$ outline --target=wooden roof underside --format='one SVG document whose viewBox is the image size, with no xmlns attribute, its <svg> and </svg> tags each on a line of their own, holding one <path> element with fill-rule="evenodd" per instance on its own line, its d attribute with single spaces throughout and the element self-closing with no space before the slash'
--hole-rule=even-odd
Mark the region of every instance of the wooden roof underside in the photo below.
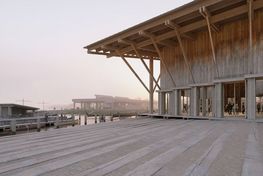
<svg viewBox="0 0 263 176">
<path fill-rule="evenodd" d="M 93 54 L 104 55 L 108 57 L 112 57 L 115 56 L 120 57 L 120 52 L 124 57 L 139 58 L 131 44 L 133 44 L 138 50 L 141 57 L 147 59 L 147 58 L 160 59 L 154 47 L 151 39 L 144 35 L 140 35 L 142 31 L 153 37 L 160 49 L 167 46 L 172 47 L 176 46 L 178 42 L 176 36 L 176 32 L 164 23 L 169 21 L 177 26 L 177 28 L 184 40 L 194 40 L 195 33 L 203 30 L 207 30 L 207 24 L 205 18 L 201 15 L 200 10 L 201 7 L 205 7 L 210 15 L 211 24 L 219 28 L 226 23 L 248 17 L 248 0 L 196 0 L 192 2 L 161 15 L 149 20 L 123 31 L 104 39 L 89 45 L 83 48 L 87 49 L 89 54 Z M 263 8 L 263 0 L 253 0 L 253 10 L 255 11 Z"/>
</svg>

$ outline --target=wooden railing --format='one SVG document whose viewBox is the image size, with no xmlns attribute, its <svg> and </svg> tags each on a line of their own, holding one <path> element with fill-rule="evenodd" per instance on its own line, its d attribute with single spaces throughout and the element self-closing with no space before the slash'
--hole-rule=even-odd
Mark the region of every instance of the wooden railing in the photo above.
<svg viewBox="0 0 263 176">
<path fill-rule="evenodd" d="M 4 119 L 0 119 L 0 130 L 1 128 L 4 132 L 6 129 L 10 129 L 12 133 L 12 134 L 16 134 L 17 129 L 22 128 L 24 128 L 29 129 L 30 127 L 32 128 L 36 128 L 39 132 L 41 128 L 41 127 L 48 126 L 54 126 L 57 128 L 62 125 L 70 125 L 74 126 L 76 122 L 74 117 L 69 119 L 65 119 L 58 116 L 52 116 L 46 117 L 40 116 L 42 117 L 38 117 L 20 118 L 14 118 Z"/>
</svg>

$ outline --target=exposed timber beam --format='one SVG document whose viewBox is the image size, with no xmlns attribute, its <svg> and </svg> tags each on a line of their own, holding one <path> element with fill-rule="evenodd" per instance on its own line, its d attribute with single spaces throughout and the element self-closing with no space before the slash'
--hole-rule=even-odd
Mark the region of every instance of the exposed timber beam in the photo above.
<svg viewBox="0 0 263 176">
<path fill-rule="evenodd" d="M 156 52 L 157 52 L 161 63 L 164 67 L 168 74 L 175 88 L 176 86 L 176 84 L 171 73 L 168 68 L 162 57 L 161 52 L 156 42 L 156 40 L 155 36 L 151 34 L 144 31 L 140 31 L 139 34 L 140 35 L 142 35 L 146 37 L 150 38 L 150 39 L 156 50 Z"/>
<path fill-rule="evenodd" d="M 143 25 L 142 24 L 132 28 L 129 33 L 123 33 L 119 35 L 118 35 L 117 39 L 113 36 L 107 39 L 106 38 L 104 44 L 109 44 L 114 42 L 119 38 L 125 38 L 135 34 L 139 32 L 138 31 L 146 30 L 162 24 L 164 23 L 162 22 L 168 19 L 174 20 L 173 19 L 179 18 L 192 13 L 198 11 L 199 7 L 202 6 L 210 6 L 223 1 L 221 0 L 202 0 L 191 7 L 183 10 L 180 10 L 171 14 L 167 15 L 169 16 L 163 15 L 162 17 L 155 21 L 150 23 L 147 23 Z M 101 41 L 99 41 L 89 46 L 89 49 L 94 49 L 98 47 L 100 45 Z"/>
<path fill-rule="evenodd" d="M 248 14 L 249 12 L 249 16 L 251 16 L 251 19 L 254 20 L 254 0 L 247 0 L 248 5 L 249 9 Z"/>
<path fill-rule="evenodd" d="M 150 46 L 146 46 L 144 47 L 138 48 L 139 50 L 152 52 L 157 54 L 154 48 L 155 47 L 153 47 L 149 45 Z"/>
<path fill-rule="evenodd" d="M 159 44 L 163 45 L 170 48 L 174 48 L 177 44 L 177 43 L 171 40 L 162 40 L 164 41 L 159 41 Z"/>
<path fill-rule="evenodd" d="M 113 52 L 108 52 L 106 53 L 100 52 L 89 50 L 86 52 L 89 54 L 102 55 L 108 57 L 106 58 L 116 57 L 120 57 L 115 51 Z M 134 54 L 123 54 L 126 58 L 130 58 L 141 59 L 139 58 Z M 150 59 L 159 60 L 159 57 L 155 55 L 153 56 L 143 56 L 144 59 Z"/>
<path fill-rule="evenodd" d="M 199 11 L 202 16 L 203 16 L 206 21 L 207 25 L 208 23 L 209 25 L 215 32 L 219 32 L 219 28 L 213 23 L 211 21 L 211 15 L 208 10 L 207 10 L 205 6 L 204 6 L 200 8 Z"/>
<path fill-rule="evenodd" d="M 174 23 L 170 20 L 166 20 L 164 24 L 166 24 L 164 25 L 171 29 L 177 29 L 175 30 L 179 31 L 180 26 Z M 194 40 L 194 37 L 193 37 L 189 35 L 184 34 L 180 34 L 180 36 L 181 36 L 188 39 Z"/>
<path fill-rule="evenodd" d="M 127 40 L 119 39 L 118 42 L 121 43 L 127 44 L 132 46 L 136 54 L 140 59 L 144 66 L 148 72 L 150 76 L 153 80 L 160 90 L 161 90 L 161 88 L 158 83 L 154 77 L 154 76 L 150 69 L 145 62 L 142 57 L 134 42 L 129 41 Z"/>
<path fill-rule="evenodd" d="M 150 92 L 150 91 L 139 76 L 129 63 L 125 58 L 123 54 L 119 52 L 121 51 L 117 50 L 116 51 L 118 54 L 126 64 L 133 73 L 141 83 L 147 91 L 149 94 Z"/>
<path fill-rule="evenodd" d="M 180 27 L 176 24 L 171 21 L 167 20 L 166 22 L 165 20 L 165 25 L 170 28 L 174 30 L 176 34 L 178 42 L 179 42 L 180 49 L 181 49 L 184 60 L 188 70 L 191 76 L 193 84 L 194 83 L 195 83 L 194 77 L 192 71 L 192 70 L 188 61 L 188 58 L 187 58 L 185 50 L 182 42 L 181 37 L 179 30 Z"/>
<path fill-rule="evenodd" d="M 253 27 L 254 11 L 254 0 L 247 0 L 248 8 L 249 27 L 249 46 L 248 50 L 249 56 L 248 66 L 249 68 L 248 73 L 251 74 L 252 74 L 254 69 L 253 70 L 254 65 L 253 56 Z"/>
<path fill-rule="evenodd" d="M 113 51 L 117 49 L 118 48 L 106 45 L 101 45 L 100 49 L 101 48 L 105 50 Z"/>
<path fill-rule="evenodd" d="M 139 51 L 143 58 L 150 59 L 148 58 L 153 58 L 158 60 L 157 57 L 158 59 L 158 55 L 157 53 L 143 50 L 140 49 Z M 108 58 L 116 56 L 117 56 L 119 55 L 115 52 L 117 51 L 114 51 L 107 55 Z M 133 50 L 128 51 L 130 52 L 120 52 L 122 53 L 126 53 L 123 55 L 129 55 Z M 134 57 L 137 58 L 139 57 Z M 134 54 L 135 56 L 135 53 Z"/>
<path fill-rule="evenodd" d="M 142 57 L 144 56 L 142 55 L 153 57 L 158 57 L 157 53 L 155 52 L 154 47 L 152 50 L 144 49 L 146 48 L 142 48 L 139 50 L 138 48 L 138 51 L 140 51 Z M 102 45 L 100 48 L 104 49 L 102 50 L 107 50 L 111 52 L 111 54 L 109 54 L 108 53 L 107 58 L 113 57 L 111 56 L 116 56 L 116 52 L 114 51 L 119 50 L 119 48 L 111 46 Z M 136 53 L 133 53 L 135 54 L 128 52 L 130 53 L 126 53 L 129 54 L 136 55 Z"/>
<path fill-rule="evenodd" d="M 247 14 L 248 9 L 246 4 L 241 6 L 237 7 L 225 12 L 213 16 L 212 15 L 210 19 L 211 23 L 216 23 L 225 20 L 233 18 L 240 15 Z M 196 22 L 195 22 L 185 26 L 181 27 L 179 31 L 180 31 L 180 34 L 182 34 L 190 32 L 207 26 L 206 20 L 201 20 Z M 156 41 L 160 41 L 168 39 L 174 36 L 174 31 L 171 31 L 164 34 L 157 36 L 156 37 Z M 152 44 L 151 39 L 144 41 L 137 44 L 137 47 L 140 48 Z M 262 8 L 263 8 L 263 1 L 255 1 L 254 4 L 254 10 L 256 10 Z M 120 51 L 124 53 L 133 50 L 130 46 L 128 47 L 123 49 Z"/>
<path fill-rule="evenodd" d="M 219 76 L 219 72 L 217 63 L 215 51 L 213 39 L 212 35 L 212 31 L 211 29 L 212 27 L 210 17 L 208 12 L 205 7 L 201 7 L 200 9 L 200 13 L 202 14 L 206 21 L 208 29 L 209 36 L 210 42 L 212 53 L 213 60 L 216 71 L 216 74 L 218 78 Z"/>
</svg>

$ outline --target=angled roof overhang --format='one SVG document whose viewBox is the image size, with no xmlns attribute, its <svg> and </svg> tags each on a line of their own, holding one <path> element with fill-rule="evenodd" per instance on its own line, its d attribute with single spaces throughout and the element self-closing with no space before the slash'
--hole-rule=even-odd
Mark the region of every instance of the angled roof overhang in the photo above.
<svg viewBox="0 0 263 176">
<path fill-rule="evenodd" d="M 162 47 L 174 47 L 178 43 L 175 32 L 168 23 L 174 24 L 182 36 L 182 39 L 189 39 L 193 40 L 196 32 L 207 29 L 207 23 L 203 16 L 200 12 L 200 8 L 205 7 L 210 16 L 210 20 L 214 27 L 219 26 L 232 21 L 241 19 L 248 18 L 249 6 L 248 7 L 249 1 L 253 1 L 253 12 L 263 8 L 263 0 L 196 0 L 192 2 L 156 17 L 135 26 L 111 36 L 91 44 L 85 47 L 89 54 L 93 54 L 104 55 L 108 57 L 112 57 L 114 56 L 121 57 L 120 55 L 133 58 L 145 58 L 143 59 L 152 58 L 158 60 L 160 55 L 153 44 L 153 39 L 161 50 Z M 137 49 L 137 53 L 134 49 L 135 46 Z"/>
</svg>

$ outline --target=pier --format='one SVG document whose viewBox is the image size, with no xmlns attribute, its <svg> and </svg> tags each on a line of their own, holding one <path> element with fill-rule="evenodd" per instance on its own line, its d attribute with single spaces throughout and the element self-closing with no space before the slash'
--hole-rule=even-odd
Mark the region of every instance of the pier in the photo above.
<svg viewBox="0 0 263 176">
<path fill-rule="evenodd" d="M 240 175 L 261 176 L 263 172 L 263 123 L 259 123 L 242 121 L 218 121 L 208 120 L 204 121 L 194 120 L 170 120 L 147 118 L 140 118 L 136 119 L 127 119 L 112 123 L 102 123 L 94 125 L 84 126 L 79 126 L 72 128 L 60 128 L 55 131 L 45 131 L 38 133 L 23 134 L 12 136 L 2 137 L 0 141 L 0 175 L 5 176 L 9 175 L 16 176 L 40 175 L 45 176 L 61 175 L 65 176 L 69 175 L 80 176 L 99 176 L 104 175 L 119 176 L 146 175 L 144 176 L 156 175 L 174 176 L 189 175 Z"/>
<path fill-rule="evenodd" d="M 128 117 L 136 117 L 140 115 L 144 111 L 132 110 L 92 110 L 70 109 L 72 110 L 58 110 L 42 111 L 38 112 L 38 116 L 34 117 L 24 117 L 22 118 L 18 117 L 6 118 L 0 118 L 0 135 L 14 134 L 18 131 L 24 132 L 36 129 L 39 132 L 42 128 L 51 127 L 58 128 L 66 126 L 84 125 L 88 125 L 88 120 L 90 124 L 94 124 L 109 121 L 113 121 L 127 118 Z"/>
</svg>

